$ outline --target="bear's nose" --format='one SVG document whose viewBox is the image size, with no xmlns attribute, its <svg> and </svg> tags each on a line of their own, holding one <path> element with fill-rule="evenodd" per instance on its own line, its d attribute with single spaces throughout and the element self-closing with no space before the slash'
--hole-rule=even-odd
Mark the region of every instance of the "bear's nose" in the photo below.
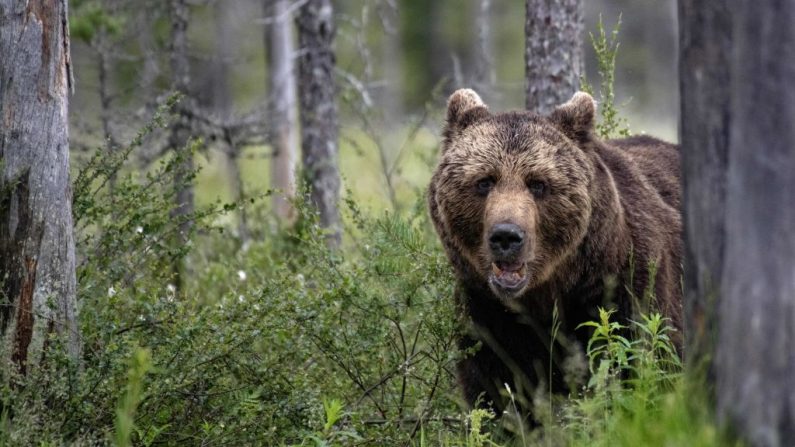
<svg viewBox="0 0 795 447">
<path fill-rule="evenodd" d="M 501 223 L 493 226 L 491 229 L 488 241 L 491 249 L 494 255 L 499 258 L 504 258 L 516 255 L 523 246 L 525 233 L 520 227 L 514 224 L 506 223 Z"/>
</svg>

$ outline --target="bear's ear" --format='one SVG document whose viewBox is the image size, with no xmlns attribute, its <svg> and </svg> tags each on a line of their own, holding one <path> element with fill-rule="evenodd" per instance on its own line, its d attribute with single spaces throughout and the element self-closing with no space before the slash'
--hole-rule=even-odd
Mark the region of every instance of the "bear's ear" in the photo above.
<svg viewBox="0 0 795 447">
<path fill-rule="evenodd" d="M 575 93 L 569 101 L 557 107 L 552 113 L 549 118 L 562 132 L 574 141 L 582 141 L 588 139 L 594 128 L 596 109 L 596 102 L 590 94 L 580 91 Z"/>
<path fill-rule="evenodd" d="M 474 90 L 468 89 L 459 89 L 454 92 L 448 100 L 447 121 L 448 128 L 464 128 L 481 118 L 489 115 L 488 109 L 480 97 Z"/>
</svg>

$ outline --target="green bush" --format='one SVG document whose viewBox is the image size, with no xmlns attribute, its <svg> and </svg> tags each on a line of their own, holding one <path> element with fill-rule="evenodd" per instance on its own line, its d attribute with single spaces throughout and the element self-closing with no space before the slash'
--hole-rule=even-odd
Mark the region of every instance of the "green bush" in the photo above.
<svg viewBox="0 0 795 447">
<path fill-rule="evenodd" d="M 428 220 L 424 198 L 420 196 L 400 214 L 367 212 L 349 192 L 345 200 L 345 237 L 342 249 L 330 250 L 304 190 L 294 204 L 300 217 L 291 229 L 273 225 L 263 201 L 213 205 L 177 219 L 171 217 L 174 196 L 183 185 L 174 172 L 186 155 L 199 149 L 201 142 L 192 142 L 141 175 L 130 166 L 130 156 L 145 143 L 148 134 L 167 124 L 170 102 L 126 149 L 111 154 L 101 149 L 81 170 L 74 184 L 74 208 L 78 242 L 80 323 L 83 351 L 77 365 L 54 348 L 40 369 L 20 378 L 9 364 L 0 367 L 0 445 L 374 445 L 460 446 L 531 445 L 719 446 L 728 442 L 714 424 L 706 400 L 692 379 L 684 376 L 664 319 L 653 313 L 643 314 L 628 329 L 611 320 L 609 311 L 581 330 L 594 330 L 587 354 L 592 378 L 586 387 L 569 396 L 556 396 L 538 389 L 534 410 L 542 425 L 530 431 L 515 410 L 498 416 L 484 410 L 466 411 L 458 396 L 453 370 L 461 354 L 454 345 L 459 329 L 452 298 L 455 280 Z M 254 242 L 245 245 L 219 218 L 246 205 Z M 178 234 L 181 222 L 192 223 L 187 245 Z M 182 284 L 173 284 L 180 269 Z"/>
</svg>

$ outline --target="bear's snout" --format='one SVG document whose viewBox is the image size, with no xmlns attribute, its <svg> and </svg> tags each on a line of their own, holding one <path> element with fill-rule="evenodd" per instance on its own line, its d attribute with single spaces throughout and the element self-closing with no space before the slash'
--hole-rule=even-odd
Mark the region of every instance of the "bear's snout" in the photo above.
<svg viewBox="0 0 795 447">
<path fill-rule="evenodd" d="M 496 260 L 514 260 L 520 254 L 525 243 L 525 232 L 517 225 L 510 223 L 500 223 L 494 225 L 490 231 L 488 241 L 491 252 Z"/>
</svg>

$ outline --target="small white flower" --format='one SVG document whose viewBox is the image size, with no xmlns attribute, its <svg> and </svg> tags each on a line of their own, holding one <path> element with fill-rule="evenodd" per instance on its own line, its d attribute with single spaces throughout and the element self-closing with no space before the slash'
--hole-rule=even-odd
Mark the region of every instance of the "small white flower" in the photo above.
<svg viewBox="0 0 795 447">
<path fill-rule="evenodd" d="M 238 297 L 238 301 L 241 303 L 245 302 L 245 299 L 244 295 L 239 295 Z"/>
<path fill-rule="evenodd" d="M 135 230 L 137 234 L 143 234 L 143 227 L 141 226 L 137 226 Z"/>
<path fill-rule="evenodd" d="M 109 287 L 107 292 L 108 296 L 109 297 L 113 297 L 118 293 L 112 285 L 111 287 Z"/>
<path fill-rule="evenodd" d="M 176 286 L 172 284 L 167 284 L 166 288 L 168 292 L 172 294 L 176 293 Z"/>
<path fill-rule="evenodd" d="M 245 271 L 241 270 L 238 270 L 237 272 L 238 278 L 241 280 L 239 281 L 244 281 L 247 279 L 247 275 Z"/>
</svg>

